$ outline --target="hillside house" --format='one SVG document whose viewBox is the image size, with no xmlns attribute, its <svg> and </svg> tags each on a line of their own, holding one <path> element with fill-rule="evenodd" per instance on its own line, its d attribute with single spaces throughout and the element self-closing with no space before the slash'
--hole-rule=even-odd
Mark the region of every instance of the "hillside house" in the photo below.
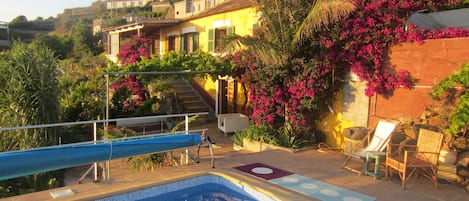
<svg viewBox="0 0 469 201">
<path fill-rule="evenodd" d="M 137 7 L 141 7 L 147 5 L 148 3 L 154 1 L 152 0 L 106 0 L 106 7 L 108 10 L 124 8 Z"/>
</svg>

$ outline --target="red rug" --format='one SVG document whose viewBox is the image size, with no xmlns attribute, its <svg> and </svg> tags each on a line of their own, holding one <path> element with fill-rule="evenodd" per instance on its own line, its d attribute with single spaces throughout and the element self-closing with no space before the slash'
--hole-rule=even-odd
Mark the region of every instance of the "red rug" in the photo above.
<svg viewBox="0 0 469 201">
<path fill-rule="evenodd" d="M 252 164 L 248 164 L 248 165 L 233 167 L 236 169 L 249 174 L 262 178 L 266 180 L 269 180 L 278 178 L 293 174 L 293 173 L 283 170 L 270 166 L 260 163 L 254 163 Z"/>
</svg>

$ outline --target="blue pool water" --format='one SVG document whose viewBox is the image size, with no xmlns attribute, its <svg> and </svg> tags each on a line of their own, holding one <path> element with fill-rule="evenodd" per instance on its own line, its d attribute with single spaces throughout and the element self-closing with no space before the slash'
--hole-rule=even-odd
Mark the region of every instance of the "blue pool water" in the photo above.
<svg viewBox="0 0 469 201">
<path fill-rule="evenodd" d="M 151 201 L 155 200 L 162 201 L 229 201 L 235 200 L 238 201 L 256 201 L 260 200 L 265 201 L 275 201 L 275 199 L 250 188 L 237 183 L 234 183 L 220 176 L 208 174 L 171 183 L 152 187 L 109 197 L 98 200 L 101 201 Z"/>
<path fill-rule="evenodd" d="M 207 183 L 204 184 L 188 188 L 171 192 L 156 196 L 146 198 L 140 200 L 143 201 L 188 201 L 197 201 L 216 200 L 223 201 L 234 200 L 253 201 L 257 201 L 250 196 L 234 191 L 220 184 Z"/>
</svg>

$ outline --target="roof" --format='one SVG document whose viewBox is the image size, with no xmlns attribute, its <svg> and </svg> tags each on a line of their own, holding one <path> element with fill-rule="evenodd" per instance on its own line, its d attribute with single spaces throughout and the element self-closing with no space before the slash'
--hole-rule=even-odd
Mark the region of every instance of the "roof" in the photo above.
<svg viewBox="0 0 469 201">
<path fill-rule="evenodd" d="M 123 32 L 137 29 L 145 27 L 157 28 L 172 25 L 178 24 L 184 21 L 200 18 L 208 16 L 227 12 L 252 7 L 256 4 L 251 0 L 228 0 L 212 8 L 202 12 L 194 16 L 184 19 L 173 19 L 175 18 L 169 19 L 148 19 L 140 20 L 134 23 L 113 27 L 103 29 L 104 32 Z"/>
<path fill-rule="evenodd" d="M 177 24 L 178 24 L 183 21 L 179 19 L 143 19 L 145 20 L 140 20 L 134 23 L 113 27 L 103 29 L 104 32 L 124 32 L 130 30 L 134 30 L 140 28 L 156 28 Z"/>
<path fill-rule="evenodd" d="M 424 14 L 425 10 L 415 12 L 409 17 L 409 21 L 417 25 L 421 29 L 439 30 L 444 29 L 451 28 L 449 27 L 456 28 L 460 28 L 469 29 L 469 8 L 462 8 L 464 9 L 459 9 L 443 11 L 436 12 L 430 13 L 425 13 Z"/>
<path fill-rule="evenodd" d="M 210 9 L 204 11 L 194 16 L 190 17 L 184 20 L 190 20 L 204 17 L 208 16 L 227 12 L 252 7 L 256 4 L 251 0 L 228 0 Z"/>
</svg>

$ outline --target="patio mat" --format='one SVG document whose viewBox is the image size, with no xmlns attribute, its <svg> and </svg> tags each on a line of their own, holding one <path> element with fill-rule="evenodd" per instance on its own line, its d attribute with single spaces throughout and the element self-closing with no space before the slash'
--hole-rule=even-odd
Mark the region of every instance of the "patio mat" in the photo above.
<svg viewBox="0 0 469 201">
<path fill-rule="evenodd" d="M 376 200 L 376 198 L 363 194 L 336 186 L 317 180 L 312 179 L 304 176 L 286 171 L 270 166 L 260 163 L 254 163 L 246 165 L 235 167 L 234 168 L 241 171 L 261 178 L 278 185 L 301 193 L 312 197 L 317 199 L 331 201 L 371 201 Z"/>
</svg>

